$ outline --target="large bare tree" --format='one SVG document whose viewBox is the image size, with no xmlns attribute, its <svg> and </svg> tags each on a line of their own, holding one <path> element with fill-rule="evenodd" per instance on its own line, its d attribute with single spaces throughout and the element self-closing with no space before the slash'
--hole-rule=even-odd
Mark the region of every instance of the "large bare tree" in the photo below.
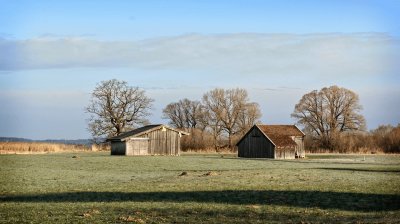
<svg viewBox="0 0 400 224">
<path fill-rule="evenodd" d="M 232 136 L 242 131 L 248 127 L 254 124 L 261 115 L 258 104 L 249 102 L 247 90 L 238 88 L 234 89 L 228 89 L 226 90 L 217 88 L 204 94 L 203 99 L 203 103 L 206 109 L 209 119 L 209 123 L 214 132 L 219 135 L 222 131 L 226 133 L 228 137 L 228 147 L 232 148 Z"/>
<path fill-rule="evenodd" d="M 185 136 L 182 145 L 183 147 L 187 147 L 191 149 L 198 149 L 206 146 L 206 142 L 204 140 L 205 129 L 208 127 L 208 123 L 206 113 L 202 104 L 198 101 L 193 101 L 185 98 L 176 102 L 171 103 L 166 106 L 163 110 L 163 119 L 169 119 L 169 123 L 173 126 L 181 129 L 185 129 L 186 131 L 190 132 L 190 136 Z"/>
<path fill-rule="evenodd" d="M 90 114 L 90 117 L 88 121 L 88 129 L 95 138 L 102 137 L 110 137 L 115 136 L 132 129 L 136 126 L 148 123 L 147 117 L 151 108 L 153 100 L 145 95 L 145 92 L 137 87 L 132 87 L 127 84 L 127 82 L 114 79 L 106 81 L 103 81 L 97 85 L 91 95 L 91 100 L 89 105 L 85 108 L 86 112 Z"/>
<path fill-rule="evenodd" d="M 244 109 L 240 115 L 239 118 L 239 125 L 238 123 L 239 130 L 238 130 L 241 135 L 245 134 L 254 124 L 259 123 L 259 119 L 261 118 L 261 112 L 259 106 L 259 104 L 254 102 L 252 102 L 246 104 Z"/>
<path fill-rule="evenodd" d="M 185 120 L 186 120 L 185 116 L 184 111 L 180 102 L 175 102 L 167 105 L 163 110 L 163 118 L 165 119 L 169 119 L 169 123 L 175 127 L 181 129 L 186 128 Z"/>
<path fill-rule="evenodd" d="M 321 142 L 321 147 L 331 148 L 334 146 L 333 141 L 336 136 L 341 133 L 347 131 L 361 130 L 365 129 L 365 118 L 359 113 L 363 107 L 359 103 L 359 98 L 357 94 L 350 90 L 334 86 L 326 87 L 319 91 L 315 90 L 304 95 L 296 105 L 294 111 L 291 116 L 297 119 L 298 124 L 303 125 L 309 132 L 317 137 Z"/>
<path fill-rule="evenodd" d="M 222 89 L 215 89 L 203 95 L 203 97 L 202 102 L 205 108 L 205 113 L 207 124 L 209 128 L 213 134 L 214 148 L 217 149 L 218 145 L 218 138 L 220 137 L 222 130 L 222 123 L 221 116 L 222 100 L 224 97 L 224 90 Z"/>
<path fill-rule="evenodd" d="M 175 102 L 168 104 L 163 110 L 163 118 L 170 120 L 170 124 L 178 128 L 187 129 L 192 129 L 197 128 L 204 129 L 205 124 L 204 123 L 204 117 L 205 115 L 204 108 L 199 101 L 193 101 L 185 98 L 185 99 Z"/>
</svg>

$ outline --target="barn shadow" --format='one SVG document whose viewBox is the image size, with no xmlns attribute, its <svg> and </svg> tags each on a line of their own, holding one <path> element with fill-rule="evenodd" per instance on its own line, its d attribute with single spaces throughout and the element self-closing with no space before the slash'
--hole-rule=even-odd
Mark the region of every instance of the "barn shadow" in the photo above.
<svg viewBox="0 0 400 224">
<path fill-rule="evenodd" d="M 395 211 L 400 210 L 400 195 L 374 194 L 357 193 L 335 192 L 307 191 L 284 191 L 262 190 L 227 190 L 225 191 L 200 191 L 178 192 L 77 192 L 55 193 L 27 195 L 7 196 L 0 196 L 0 202 L 97 202 L 172 202 L 181 203 L 185 202 L 214 203 L 245 205 L 251 205 L 255 204 L 264 205 L 274 205 L 289 206 L 305 208 L 335 209 L 347 211 L 360 211 L 364 212 L 371 211 Z"/>
</svg>

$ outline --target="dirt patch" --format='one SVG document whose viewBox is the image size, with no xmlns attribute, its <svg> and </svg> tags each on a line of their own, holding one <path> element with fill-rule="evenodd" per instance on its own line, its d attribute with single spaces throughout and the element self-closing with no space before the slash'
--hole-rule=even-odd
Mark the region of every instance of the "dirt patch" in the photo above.
<svg viewBox="0 0 400 224">
<path fill-rule="evenodd" d="M 89 218 L 93 216 L 94 215 L 101 214 L 101 212 L 99 210 L 95 209 L 91 209 L 87 211 L 80 215 L 81 216 L 85 218 Z"/>
<path fill-rule="evenodd" d="M 262 207 L 259 205 L 248 205 L 245 207 L 249 208 L 254 209 L 259 209 Z"/>
<path fill-rule="evenodd" d="M 188 176 L 188 172 L 184 171 L 178 176 Z"/>
<path fill-rule="evenodd" d="M 141 223 L 145 223 L 145 221 L 144 220 L 140 218 L 136 218 L 131 216 L 121 216 L 117 219 L 120 221 L 128 222 Z"/>
<path fill-rule="evenodd" d="M 200 176 L 215 176 L 220 175 L 218 173 L 213 171 L 210 171 L 206 173 Z"/>
<path fill-rule="evenodd" d="M 85 218 L 91 217 L 91 214 L 89 213 L 83 213 L 81 216 Z"/>
</svg>

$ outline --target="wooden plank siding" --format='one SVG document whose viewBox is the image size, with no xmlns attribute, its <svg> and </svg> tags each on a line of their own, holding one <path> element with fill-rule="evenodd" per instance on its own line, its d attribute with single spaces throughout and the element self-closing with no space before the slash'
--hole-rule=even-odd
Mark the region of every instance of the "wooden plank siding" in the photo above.
<svg viewBox="0 0 400 224">
<path fill-rule="evenodd" d="M 277 149 L 276 152 L 275 159 L 295 159 L 295 150 L 292 148 L 283 148 L 281 149 Z"/>
<path fill-rule="evenodd" d="M 238 145 L 238 156 L 240 157 L 253 158 L 275 158 L 275 148 L 271 141 L 269 141 L 267 137 L 266 139 L 264 135 L 258 128 L 253 127 L 242 140 Z"/>
<path fill-rule="evenodd" d="M 126 151 L 126 146 L 125 142 L 119 141 L 115 141 L 117 142 L 112 142 L 111 147 L 111 155 L 125 155 Z"/>
<path fill-rule="evenodd" d="M 151 155 L 179 155 L 180 149 L 180 138 L 179 133 L 168 129 L 160 129 L 141 135 L 137 136 L 143 138 L 147 138 L 149 139 L 148 150 L 148 154 Z"/>
<path fill-rule="evenodd" d="M 128 139 L 126 142 L 126 155 L 148 155 L 148 145 L 149 139 L 147 138 L 135 138 L 131 139 Z"/>
<path fill-rule="evenodd" d="M 254 125 L 240 140 L 237 144 L 238 150 L 238 157 L 255 158 L 263 158 L 286 159 L 295 159 L 297 155 L 300 159 L 305 157 L 304 142 L 304 133 L 299 130 L 295 125 Z"/>
<path fill-rule="evenodd" d="M 304 137 L 302 136 L 293 136 L 293 140 L 295 141 L 297 145 L 295 149 L 297 153 L 297 155 L 301 158 L 305 158 L 304 140 Z"/>
<path fill-rule="evenodd" d="M 143 127 L 127 132 L 121 134 L 117 136 L 109 138 L 110 139 L 106 140 L 111 142 L 111 154 L 114 155 L 180 155 L 180 140 L 182 135 L 188 135 L 189 133 L 163 125 L 148 125 Z"/>
</svg>

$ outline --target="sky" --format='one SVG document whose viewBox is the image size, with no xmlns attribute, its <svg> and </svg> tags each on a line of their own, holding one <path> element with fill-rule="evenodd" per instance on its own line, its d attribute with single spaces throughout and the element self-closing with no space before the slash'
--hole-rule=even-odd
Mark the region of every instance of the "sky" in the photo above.
<svg viewBox="0 0 400 224">
<path fill-rule="evenodd" d="M 354 91 L 359 95 L 368 130 L 374 129 L 383 124 L 397 125 L 400 121 L 400 0 L 336 0 L 332 1 L 290 0 L 277 1 L 229 0 L 110 1 L 0 1 L 0 136 L 39 139 L 70 139 L 91 138 L 86 126 L 88 115 L 83 111 L 89 102 L 91 92 L 100 81 L 116 78 L 145 90 L 147 95 L 155 100 L 149 119 L 152 123 L 168 123 L 162 116 L 162 109 L 168 104 L 182 99 L 201 100 L 203 94 L 215 88 L 243 88 L 248 91 L 250 100 L 259 103 L 263 115 L 261 121 L 268 124 L 292 124 L 296 122 L 290 115 L 303 95 L 311 91 L 335 85 Z"/>
</svg>

